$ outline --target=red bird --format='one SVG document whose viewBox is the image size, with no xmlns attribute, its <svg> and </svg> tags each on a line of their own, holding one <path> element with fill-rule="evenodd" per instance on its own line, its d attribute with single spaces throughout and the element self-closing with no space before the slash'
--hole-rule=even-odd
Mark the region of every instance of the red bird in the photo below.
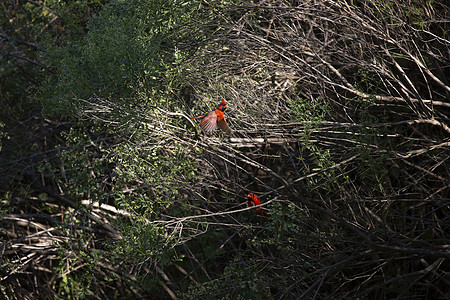
<svg viewBox="0 0 450 300">
<path fill-rule="evenodd" d="M 216 110 L 214 110 L 204 115 L 199 116 L 191 118 L 191 120 L 202 118 L 203 118 L 200 125 L 203 131 L 207 132 L 211 132 L 213 131 L 218 127 L 222 130 L 229 134 L 231 133 L 231 130 L 228 125 L 224 117 L 224 111 L 226 110 L 227 106 L 227 105 L 224 99 L 222 99 L 221 103 Z"/>
<path fill-rule="evenodd" d="M 260 199 L 259 197 L 254 194 L 250 192 L 248 195 L 248 207 L 250 207 L 254 205 L 256 206 L 261 204 Z M 256 211 L 262 215 L 267 217 L 267 215 L 262 208 L 263 207 L 255 207 Z"/>
</svg>

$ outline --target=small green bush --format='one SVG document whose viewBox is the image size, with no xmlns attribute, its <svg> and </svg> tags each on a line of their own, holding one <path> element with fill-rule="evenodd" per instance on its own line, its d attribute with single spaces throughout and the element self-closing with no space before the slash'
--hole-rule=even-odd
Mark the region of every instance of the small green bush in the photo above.
<svg viewBox="0 0 450 300">
<path fill-rule="evenodd" d="M 199 17 L 197 3 L 177 0 L 168 1 L 162 0 L 141 0 L 127 1 L 117 0 L 105 5 L 97 17 L 88 22 L 88 34 L 82 39 L 75 43 L 57 49 L 50 53 L 50 59 L 58 73 L 53 77 L 49 78 L 42 91 L 41 100 L 48 111 L 53 113 L 68 112 L 75 116 L 81 99 L 87 99 L 94 96 L 105 97 L 112 99 L 127 98 L 126 102 L 134 103 L 147 97 L 157 97 L 159 91 L 165 88 L 165 72 L 170 71 L 174 63 L 181 60 L 184 54 L 175 47 L 174 40 L 183 38 L 185 34 L 181 29 L 193 20 Z"/>
</svg>

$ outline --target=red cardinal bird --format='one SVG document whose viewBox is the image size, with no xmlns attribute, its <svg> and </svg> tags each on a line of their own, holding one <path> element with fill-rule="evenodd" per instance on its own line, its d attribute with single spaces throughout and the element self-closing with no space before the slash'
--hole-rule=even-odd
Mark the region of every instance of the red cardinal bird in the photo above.
<svg viewBox="0 0 450 300">
<path fill-rule="evenodd" d="M 207 132 L 211 132 L 213 131 L 218 127 L 224 131 L 228 134 L 230 134 L 231 130 L 228 125 L 224 117 L 224 111 L 226 110 L 227 106 L 227 105 L 224 99 L 223 98 L 221 103 L 216 110 L 214 110 L 204 115 L 199 116 L 191 118 L 191 120 L 202 118 L 203 118 L 200 125 L 203 131 Z"/>
<path fill-rule="evenodd" d="M 254 194 L 250 192 L 248 195 L 248 207 L 250 207 L 254 205 L 256 206 L 261 204 L 260 202 L 260 198 Z M 255 208 L 257 212 L 266 217 L 267 217 L 267 215 L 262 208 L 263 207 L 257 207 Z"/>
</svg>

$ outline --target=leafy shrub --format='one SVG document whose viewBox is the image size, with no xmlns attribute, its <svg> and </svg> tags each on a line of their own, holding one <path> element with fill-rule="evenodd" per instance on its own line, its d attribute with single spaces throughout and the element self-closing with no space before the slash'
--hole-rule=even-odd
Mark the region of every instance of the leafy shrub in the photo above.
<svg viewBox="0 0 450 300">
<path fill-rule="evenodd" d="M 186 34 L 181 29 L 198 16 L 196 3 L 177 0 L 166 1 L 160 0 L 136 0 L 132 1 L 116 0 L 104 6 L 99 15 L 88 23 L 88 34 L 78 42 L 57 49 L 50 54 L 50 58 L 57 71 L 56 76 L 48 79 L 41 96 L 42 102 L 49 112 L 69 112 L 75 114 L 77 107 L 81 105 L 79 99 L 86 99 L 94 96 L 118 99 L 124 99 L 131 104 L 147 100 L 149 96 L 155 101 L 160 101 L 158 91 L 166 89 L 165 73 L 174 68 L 173 64 L 183 58 L 183 53 L 176 49 L 174 40 L 183 38 Z"/>
</svg>

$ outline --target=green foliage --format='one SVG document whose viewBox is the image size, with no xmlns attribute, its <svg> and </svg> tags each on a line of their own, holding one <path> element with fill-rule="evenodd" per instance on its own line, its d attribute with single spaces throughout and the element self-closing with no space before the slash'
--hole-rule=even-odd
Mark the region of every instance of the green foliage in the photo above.
<svg viewBox="0 0 450 300">
<path fill-rule="evenodd" d="M 50 52 L 49 59 L 57 70 L 55 77 L 48 77 L 40 97 L 45 109 L 51 113 L 66 113 L 78 119 L 82 111 L 91 110 L 94 96 L 111 99 L 108 105 L 112 112 L 106 116 L 111 123 L 98 122 L 89 129 L 72 130 L 65 135 L 65 142 L 69 147 L 61 152 L 61 161 L 64 167 L 66 194 L 75 199 L 89 198 L 104 202 L 113 198 L 117 207 L 128 210 L 139 216 L 151 218 L 169 209 L 174 211 L 172 199 L 177 197 L 179 187 L 193 176 L 192 164 L 185 158 L 183 147 L 167 140 L 163 142 L 148 136 L 146 126 L 140 125 L 142 115 L 133 112 L 143 108 L 135 104 L 149 101 L 177 106 L 174 102 L 169 102 L 167 96 L 175 86 L 179 76 L 178 66 L 186 56 L 175 47 L 174 40 L 182 38 L 183 33 L 180 29 L 195 18 L 198 4 L 192 2 L 151 0 L 124 1 L 118 0 L 105 5 L 99 15 L 88 23 L 88 35 L 76 42 Z M 121 257 L 132 257 L 131 261 L 156 258 L 172 246 L 175 241 L 165 240 L 162 246 L 163 232 L 144 223 L 137 227 L 139 221 L 134 221 L 132 226 L 123 221 L 116 224 L 122 229 L 123 241 L 114 245 L 114 250 Z M 101 137 L 105 135 L 115 135 L 113 142 Z M 103 113 L 99 111 L 89 114 L 97 118 Z M 62 174 L 47 169 L 47 174 Z M 118 127 L 122 136 L 116 136 Z M 178 210 L 177 214 L 183 214 L 183 210 Z"/>
<path fill-rule="evenodd" d="M 374 74 L 368 71 L 366 67 L 362 66 L 361 66 L 358 71 L 355 75 L 356 79 L 354 84 L 356 88 L 361 91 L 368 94 L 376 94 L 378 91 L 379 86 L 381 83 L 376 76 L 376 74 Z"/>
<path fill-rule="evenodd" d="M 292 117 L 296 121 L 304 123 L 307 129 L 314 127 L 316 125 L 322 121 L 324 121 L 328 110 L 328 106 L 327 102 L 320 98 L 314 99 L 304 99 L 300 97 L 296 96 L 288 102 L 288 103 Z"/>
<path fill-rule="evenodd" d="M 60 157 L 63 173 L 55 172 L 51 165 L 46 164 L 41 171 L 54 180 L 64 176 L 65 180 L 62 184 L 68 196 L 74 199 L 94 199 L 101 202 L 106 202 L 110 199 L 115 199 L 116 206 L 134 213 L 138 216 L 148 217 L 150 218 L 172 207 L 179 193 L 178 189 L 188 181 L 192 179 L 194 168 L 185 156 L 183 148 L 169 141 L 156 145 L 149 140 L 149 146 L 142 142 L 145 137 L 145 132 L 135 131 L 133 137 L 121 142 L 110 144 L 107 139 L 92 140 L 93 131 L 72 130 L 65 134 L 66 143 L 72 146 L 61 151 Z M 138 227 L 133 230 L 123 230 L 124 235 L 132 239 L 143 234 L 148 228 Z M 116 140 L 122 140 L 118 136 Z M 180 210 L 178 213 L 183 214 Z"/>
<path fill-rule="evenodd" d="M 178 188 L 193 175 L 193 166 L 184 155 L 183 149 L 175 144 L 173 149 L 156 146 L 146 150 L 139 148 L 132 144 L 124 144 L 108 150 L 109 163 L 115 166 L 113 170 L 115 174 L 113 191 L 118 194 L 117 203 L 120 207 L 142 213 L 156 214 L 162 209 L 167 209 L 172 204 L 167 199 L 175 199 L 178 194 Z M 137 182 L 141 183 L 136 187 L 136 192 L 131 195 L 122 195 L 122 191 L 126 186 L 130 187 L 130 182 Z"/>
<path fill-rule="evenodd" d="M 327 102 L 319 98 L 317 99 L 310 100 L 297 97 L 288 103 L 293 120 L 303 123 L 304 129 L 301 133 L 302 135 L 301 145 L 302 145 L 300 156 L 298 158 L 299 161 L 308 161 L 311 166 L 311 171 L 315 172 L 319 172 L 318 176 L 308 180 L 308 185 L 311 190 L 319 186 L 323 189 L 328 191 L 332 190 L 337 179 L 336 177 L 335 170 L 329 169 L 334 163 L 329 149 L 322 148 L 315 143 L 310 141 L 314 136 L 313 130 L 322 122 L 326 120 L 329 109 Z"/>
<path fill-rule="evenodd" d="M 4 128 L 5 124 L 1 122 L 0 123 L 0 152 L 1 152 L 3 147 L 2 146 L 2 139 L 7 138 L 8 138 L 8 136 L 6 132 L 5 132 L 3 128 Z"/>
<path fill-rule="evenodd" d="M 159 227 L 148 223 L 148 220 L 142 218 L 136 219 L 126 221 L 124 220 L 116 224 L 123 236 L 123 238 L 114 244 L 112 250 L 118 261 L 125 261 L 129 263 L 133 263 L 141 261 L 147 261 L 152 262 L 157 261 L 162 267 L 172 260 L 174 252 L 171 250 L 175 241 L 174 237 L 170 237 L 168 229 L 163 226 Z"/>
<path fill-rule="evenodd" d="M 78 99 L 85 99 L 93 96 L 129 98 L 138 94 L 157 99 L 160 94 L 159 90 L 165 90 L 165 72 L 182 59 L 184 54 L 175 47 L 174 40 L 182 38 L 183 32 L 179 30 L 197 16 L 198 3 L 175 0 L 170 1 L 160 0 L 139 0 L 129 1 L 115 0 L 104 6 L 97 18 L 91 20 L 88 25 L 89 32 L 86 37 L 79 42 L 53 51 L 50 56 L 58 70 L 56 77 L 49 79 L 49 83 L 56 82 L 56 86 L 48 84 L 43 92 L 44 104 L 49 110 L 54 112 L 75 109 L 79 104 Z"/>
<path fill-rule="evenodd" d="M 176 48 L 173 42 L 185 33 L 176 31 L 195 18 L 198 4 L 184 1 L 150 1 L 113 1 L 100 12 L 97 18 L 89 21 L 89 34 L 83 38 L 83 26 L 79 26 L 77 16 L 71 13 L 71 9 L 81 9 L 101 4 L 96 1 L 75 1 L 71 2 L 47 1 L 45 9 L 27 2 L 23 11 L 41 26 L 32 27 L 30 34 L 36 34 L 55 16 L 50 10 L 67 10 L 67 18 L 60 16 L 66 23 L 64 29 L 72 32 L 71 38 L 64 38 L 61 47 L 53 48 L 55 36 L 47 32 L 42 35 L 41 44 L 50 50 L 35 57 L 45 60 L 57 74 L 46 76 L 41 85 L 39 100 L 46 110 L 55 116 L 86 121 L 85 112 L 87 106 L 93 104 L 89 99 L 95 96 L 118 96 L 125 100 L 117 100 L 111 108 L 123 107 L 107 115 L 112 123 L 92 122 L 78 123 L 70 130 L 61 134 L 57 152 L 57 158 L 45 159 L 33 166 L 33 170 L 47 182 L 59 187 L 65 196 L 76 203 L 83 199 L 104 202 L 112 201 L 118 208 L 126 208 L 136 216 L 132 223 L 121 219 L 115 223 L 124 238 L 109 249 L 117 255 L 117 261 L 135 263 L 143 260 L 158 261 L 162 266 L 173 260 L 170 252 L 177 240 L 168 238 L 166 228 L 150 226 L 146 217 L 153 217 L 171 209 L 175 214 L 184 215 L 183 206 L 177 205 L 177 209 L 171 208 L 181 186 L 193 177 L 193 167 L 184 154 L 185 149 L 172 141 L 149 135 L 147 128 L 133 111 L 139 108 L 133 102 L 146 101 L 152 96 L 152 101 L 179 106 L 165 97 L 175 89 L 179 75 L 178 66 L 185 58 L 184 53 Z M 54 268 L 59 277 L 53 279 L 52 287 L 57 294 L 69 299 L 86 297 L 89 289 L 95 291 L 95 282 L 91 277 L 91 270 L 99 268 L 95 263 L 102 258 L 72 247 L 70 243 L 62 243 L 59 264 Z M 1 61 L 0 70 L 3 79 L 0 94 L 4 98 L 11 99 L 11 108 L 1 110 L 6 119 L 30 108 L 27 102 L 22 100 L 31 89 L 23 88 L 23 77 L 16 76 L 23 70 L 21 65 L 11 67 L 12 60 Z M 74 234 L 73 228 L 91 226 L 80 221 L 86 219 L 81 208 L 67 218 L 60 229 L 67 236 L 85 244 L 88 238 Z M 4 213 L 3 203 L 9 205 L 10 194 L 6 193 L 1 209 Z M 33 151 L 41 151 L 40 145 L 33 144 Z M 103 113 L 96 111 L 90 115 L 98 118 Z M 52 214 L 50 206 L 41 210 Z M 132 101 L 130 95 L 139 96 Z M 2 138 L 8 133 L 2 131 Z"/>
<path fill-rule="evenodd" d="M 10 210 L 11 208 L 10 203 L 11 205 L 11 193 L 8 191 L 6 191 L 0 198 L 0 219 L 1 221 L 2 216 Z"/>
<path fill-rule="evenodd" d="M 77 250 L 75 255 L 68 257 L 68 252 L 63 249 L 61 249 L 59 254 L 61 258 L 59 265 L 55 267 L 53 271 L 57 274 L 58 280 L 55 281 L 53 287 L 52 287 L 57 294 L 68 299 L 76 299 L 85 297 L 89 294 L 89 290 L 93 281 L 91 277 L 92 275 L 91 271 L 96 264 L 96 258 L 83 253 Z M 81 264 L 84 268 L 78 268 Z"/>
<path fill-rule="evenodd" d="M 379 139 L 379 137 L 382 131 L 380 130 L 374 131 L 365 129 L 364 127 L 361 127 L 358 134 L 355 139 L 359 142 L 358 146 L 353 149 L 352 153 L 358 153 L 357 163 L 358 167 L 357 172 L 357 177 L 351 179 L 353 183 L 356 182 L 361 182 L 373 192 L 377 192 L 384 195 L 384 187 L 386 184 L 386 177 L 389 173 L 389 169 L 393 167 L 386 162 L 394 160 L 394 156 L 389 150 L 388 145 Z M 375 146 L 381 151 L 374 156 L 373 150 Z"/>
<path fill-rule="evenodd" d="M 92 141 L 91 137 L 85 131 L 72 129 L 68 132 L 63 134 L 67 144 L 72 146 L 70 148 L 62 150 L 59 157 L 62 167 L 57 171 L 47 164 L 41 166 L 41 172 L 47 174 L 53 180 L 57 180 L 62 177 L 65 178 L 63 185 L 66 189 L 67 195 L 73 199 L 89 199 L 91 198 L 101 200 L 107 191 L 105 186 L 102 182 L 104 175 L 108 173 L 106 161 L 103 157 L 105 155 L 101 141 L 97 142 Z M 63 173 L 59 172 L 63 169 Z"/>
<path fill-rule="evenodd" d="M 102 0 L 80 1 L 63 1 L 55 0 L 47 1 L 43 4 L 34 3 L 27 1 L 10 2 L 6 1 L 0 4 L 0 23 L 2 30 L 8 37 L 0 50 L 0 77 L 2 84 L 0 88 L 0 95 L 2 99 L 12 100 L 11 106 L 17 110 L 22 105 L 30 106 L 28 102 L 22 103 L 29 94 L 35 91 L 35 86 L 41 84 L 51 72 L 51 62 L 47 60 L 48 51 L 52 52 L 56 41 L 72 41 L 80 38 L 85 33 L 85 20 L 102 6 Z M 54 81 L 47 81 L 50 90 L 54 85 Z"/>
<path fill-rule="evenodd" d="M 27 63 L 25 59 L 29 61 L 33 61 L 37 58 L 36 47 L 31 43 L 27 45 L 27 39 L 49 21 L 49 17 L 40 17 L 40 13 L 29 9 L 29 3 L 22 6 L 13 4 L 6 2 L 0 2 L 0 26 L 2 29 L 2 33 L 8 37 L 2 37 L 2 45 L 0 49 L 0 80 L 2 84 L 0 86 L 0 98 L 2 99 L 0 113 L 0 118 L 4 119 L 8 112 L 18 110 L 23 103 L 24 99 L 30 90 L 30 86 L 39 81 L 43 74 L 41 68 L 35 64 Z M 33 25 L 28 21 L 33 19 Z M 8 110 L 3 106 L 9 106 Z"/>
<path fill-rule="evenodd" d="M 204 283 L 202 286 L 190 285 L 187 295 L 190 299 L 220 299 L 225 300 L 230 299 L 273 299 L 267 286 L 268 282 L 265 278 L 258 276 L 258 270 L 257 266 L 246 268 L 242 267 L 237 260 L 230 263 L 224 270 L 223 275 L 218 278 Z"/>
<path fill-rule="evenodd" d="M 92 241 L 92 233 L 85 231 L 81 231 L 74 229 L 79 227 L 83 228 L 89 226 L 88 221 L 86 217 L 89 212 L 85 207 L 75 211 L 65 210 L 61 215 L 63 221 L 58 225 L 59 229 L 63 232 L 69 241 L 74 241 L 74 243 L 59 241 L 54 243 L 55 254 L 59 257 L 52 269 L 55 275 L 52 281 L 51 288 L 59 295 L 68 299 L 78 299 L 86 297 L 96 289 L 95 280 L 92 275 L 94 271 L 98 266 L 101 260 L 101 257 L 96 250 L 89 249 L 89 246 Z"/>
</svg>

